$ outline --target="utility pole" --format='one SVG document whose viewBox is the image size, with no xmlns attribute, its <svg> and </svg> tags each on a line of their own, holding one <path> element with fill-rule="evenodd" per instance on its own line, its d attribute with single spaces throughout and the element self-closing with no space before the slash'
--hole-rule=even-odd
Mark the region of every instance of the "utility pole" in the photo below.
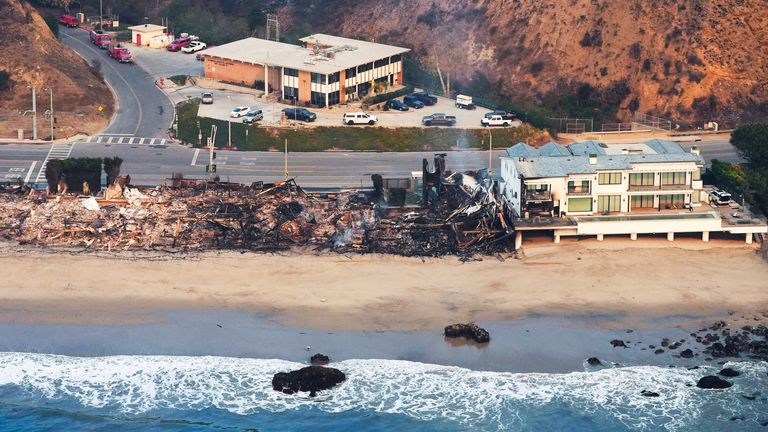
<svg viewBox="0 0 768 432">
<path fill-rule="evenodd" d="M 492 154 L 493 150 L 492 139 L 492 133 L 493 132 L 489 131 L 489 152 L 488 173 L 488 178 L 492 177 L 493 173 L 492 166 Z"/>
<path fill-rule="evenodd" d="M 32 88 L 32 103 L 33 125 L 33 140 L 37 140 L 38 137 L 37 132 L 37 121 L 36 98 L 36 89 L 34 85 L 30 88 Z"/>
<path fill-rule="evenodd" d="M 102 0 L 99 0 L 99 13 L 100 11 L 99 20 L 99 30 L 103 30 L 103 15 Z"/>
<path fill-rule="evenodd" d="M 231 120 L 228 120 L 228 146 L 230 147 L 232 146 L 231 139 Z"/>
<path fill-rule="evenodd" d="M 207 169 L 209 176 L 209 181 L 215 177 L 217 169 L 215 163 L 215 151 L 214 153 L 215 145 L 215 138 L 217 130 L 217 126 L 212 124 L 211 130 L 211 134 L 208 138 L 209 150 L 209 161 Z"/>
</svg>

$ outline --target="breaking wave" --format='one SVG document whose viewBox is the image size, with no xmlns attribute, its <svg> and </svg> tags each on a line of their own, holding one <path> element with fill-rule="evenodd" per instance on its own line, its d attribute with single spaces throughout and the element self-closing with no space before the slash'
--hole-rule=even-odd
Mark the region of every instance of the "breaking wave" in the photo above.
<svg viewBox="0 0 768 432">
<path fill-rule="evenodd" d="M 218 357 L 118 356 L 86 358 L 24 353 L 0 353 L 0 400 L 19 393 L 51 402 L 71 401 L 89 410 L 135 415 L 157 411 L 217 409 L 244 416 L 266 412 L 300 411 L 309 408 L 334 413 L 353 411 L 398 414 L 422 421 L 447 421 L 459 427 L 475 430 L 541 430 L 549 425 L 555 430 L 749 430 L 768 420 L 768 403 L 763 392 L 768 382 L 768 362 L 743 362 L 732 365 L 743 374 L 733 379 L 734 387 L 723 391 L 708 391 L 692 387 L 700 377 L 718 371 L 707 366 L 695 370 L 646 366 L 604 369 L 599 371 L 556 374 L 481 372 L 461 368 L 394 360 L 350 360 L 332 364 L 347 374 L 347 382 L 312 399 L 306 395 L 284 395 L 270 389 L 273 373 L 299 368 L 305 365 L 288 361 Z M 642 389 L 660 393 L 659 397 L 640 396 Z"/>
</svg>

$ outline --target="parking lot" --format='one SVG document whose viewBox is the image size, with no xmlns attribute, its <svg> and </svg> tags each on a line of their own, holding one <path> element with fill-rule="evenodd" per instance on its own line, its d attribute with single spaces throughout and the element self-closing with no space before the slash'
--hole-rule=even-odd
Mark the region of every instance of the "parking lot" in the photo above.
<svg viewBox="0 0 768 432">
<path fill-rule="evenodd" d="M 280 124 L 281 118 L 281 110 L 293 106 L 267 101 L 249 94 L 245 94 L 224 90 L 207 90 L 191 87 L 183 90 L 186 95 L 198 97 L 204 92 L 209 91 L 213 94 L 214 103 L 209 105 L 200 105 L 199 116 L 226 120 L 230 120 L 230 111 L 236 106 L 258 107 L 264 112 L 264 118 L 259 124 L 275 126 Z M 439 97 L 437 105 L 402 112 L 393 110 L 387 111 L 373 109 L 365 110 L 370 114 L 375 115 L 378 119 L 377 126 L 398 127 L 422 127 L 422 117 L 430 114 L 439 112 L 456 116 L 456 128 L 481 128 L 480 122 L 487 109 L 465 110 L 456 108 L 453 100 Z M 317 115 L 317 120 L 310 124 L 318 126 L 342 126 L 343 113 L 348 112 L 360 111 L 359 106 L 335 106 L 327 109 L 309 109 Z M 239 118 L 231 121 L 241 121 Z"/>
</svg>

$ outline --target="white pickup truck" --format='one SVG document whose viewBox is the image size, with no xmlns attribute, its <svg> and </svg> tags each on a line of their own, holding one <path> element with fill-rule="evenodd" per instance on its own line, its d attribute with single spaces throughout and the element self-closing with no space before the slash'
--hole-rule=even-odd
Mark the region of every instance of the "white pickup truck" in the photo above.
<svg viewBox="0 0 768 432">
<path fill-rule="evenodd" d="M 492 116 L 487 116 L 481 119 L 481 125 L 485 127 L 492 126 L 498 126 L 507 127 L 511 126 L 518 127 L 522 124 L 519 120 L 514 120 L 507 118 L 505 118 L 501 115 L 490 115 Z"/>
</svg>

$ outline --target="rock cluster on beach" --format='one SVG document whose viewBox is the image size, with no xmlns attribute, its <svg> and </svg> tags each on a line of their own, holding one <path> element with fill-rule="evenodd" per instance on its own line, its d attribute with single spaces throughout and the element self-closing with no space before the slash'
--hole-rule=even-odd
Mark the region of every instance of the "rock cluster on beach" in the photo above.
<svg viewBox="0 0 768 432">
<path fill-rule="evenodd" d="M 310 358 L 310 364 L 314 366 L 324 366 L 330 363 L 330 358 L 326 355 L 319 353 L 317 353 Z"/>
<path fill-rule="evenodd" d="M 696 386 L 703 389 L 722 389 L 731 387 L 732 385 L 731 383 L 723 379 L 716 376 L 711 375 L 703 377 L 697 382 Z"/>
<path fill-rule="evenodd" d="M 466 324 L 453 324 L 445 327 L 444 332 L 444 336 L 448 338 L 465 338 L 473 341 L 477 343 L 488 343 L 490 340 L 489 332 L 473 323 L 468 323 Z"/>
<path fill-rule="evenodd" d="M 321 366 L 308 366 L 298 370 L 289 372 L 280 372 L 274 375 L 272 382 L 273 389 L 288 394 L 293 394 L 299 392 L 310 392 L 310 396 L 314 397 L 318 391 L 327 390 L 332 388 L 344 381 L 346 377 L 344 373 L 337 369 Z"/>
</svg>

